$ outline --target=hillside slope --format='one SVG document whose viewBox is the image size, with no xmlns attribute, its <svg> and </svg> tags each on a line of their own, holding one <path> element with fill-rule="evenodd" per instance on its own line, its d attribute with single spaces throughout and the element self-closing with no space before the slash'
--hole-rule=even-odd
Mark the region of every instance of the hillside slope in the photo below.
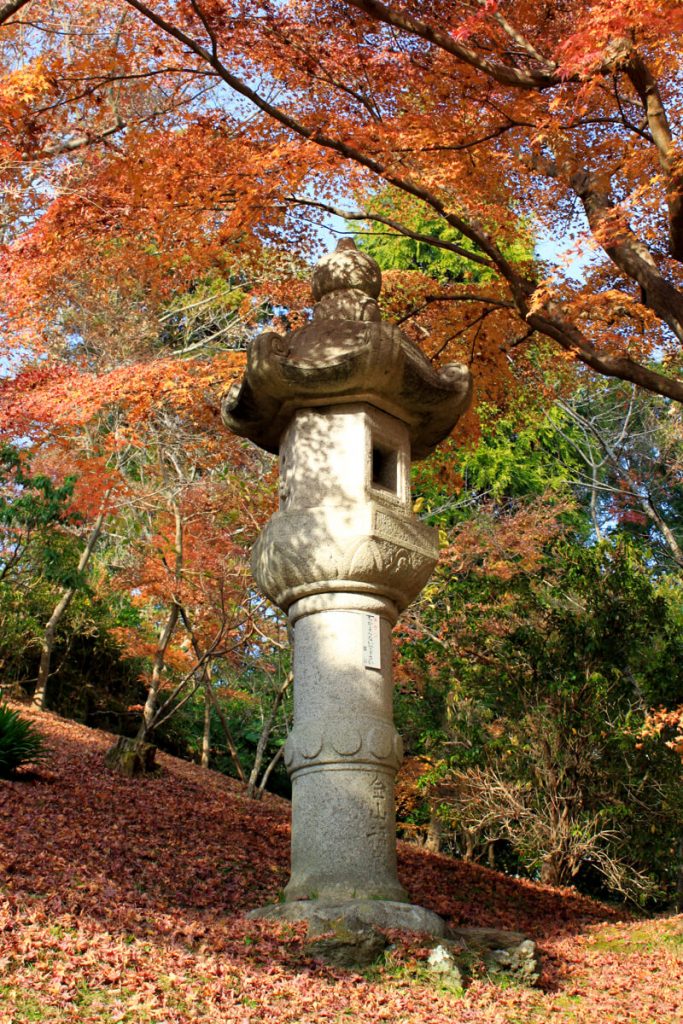
<svg viewBox="0 0 683 1024">
<path fill-rule="evenodd" d="M 26 1024 L 30 1021 L 89 1024 L 191 1024 L 379 1021 L 424 1024 L 554 1021 L 647 1024 L 672 1024 L 683 1015 L 683 917 L 643 922 L 619 922 L 614 911 L 567 891 L 553 890 L 399 844 L 400 878 L 415 900 L 456 922 L 520 929 L 538 940 L 545 957 L 541 991 L 498 988 L 476 980 L 463 996 L 454 995 L 430 981 L 421 969 L 419 943 L 400 936 L 385 965 L 364 975 L 334 970 L 306 956 L 301 927 L 246 920 L 244 910 L 277 899 L 288 878 L 289 806 L 273 796 L 258 804 L 246 799 L 234 781 L 161 754 L 162 775 L 142 781 L 123 780 L 103 767 L 103 757 L 113 737 L 49 715 L 35 716 L 53 752 L 49 766 L 31 780 L 0 783 L 0 1024 Z"/>
</svg>

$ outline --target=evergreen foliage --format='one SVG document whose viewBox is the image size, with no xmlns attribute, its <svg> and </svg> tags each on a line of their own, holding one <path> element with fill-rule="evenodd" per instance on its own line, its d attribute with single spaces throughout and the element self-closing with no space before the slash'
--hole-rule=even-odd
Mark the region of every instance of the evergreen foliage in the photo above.
<svg viewBox="0 0 683 1024">
<path fill-rule="evenodd" d="M 17 769 L 31 764 L 36 765 L 46 760 L 48 754 L 43 739 L 33 723 L 21 717 L 19 713 L 3 703 L 0 707 L 0 778 L 9 779 L 16 773 Z"/>
<path fill-rule="evenodd" d="M 609 538 L 597 542 L 588 501 L 575 483 L 580 466 L 570 420 L 556 407 L 539 424 L 509 415 L 485 417 L 480 442 L 470 450 L 449 450 L 441 457 L 454 463 L 463 483 L 456 498 L 442 490 L 439 459 L 416 470 L 415 483 L 423 516 L 440 527 L 446 557 L 405 627 L 401 658 L 399 714 L 411 740 L 413 753 L 425 759 L 410 820 L 425 823 L 438 816 L 446 843 L 457 853 L 526 873 L 556 884 L 577 883 L 593 892 L 620 893 L 636 900 L 665 899 L 675 892 L 678 877 L 677 838 L 683 827 L 680 756 L 645 725 L 653 708 L 675 708 L 681 695 L 681 581 L 676 573 L 664 577 L 638 539 L 612 522 Z M 418 731 L 410 729 L 411 710 L 419 700 Z"/>
</svg>

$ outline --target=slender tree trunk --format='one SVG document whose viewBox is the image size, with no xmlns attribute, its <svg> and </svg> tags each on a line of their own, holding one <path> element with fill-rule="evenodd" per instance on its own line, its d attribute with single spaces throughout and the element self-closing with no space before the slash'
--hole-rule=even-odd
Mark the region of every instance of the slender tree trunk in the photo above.
<svg viewBox="0 0 683 1024">
<path fill-rule="evenodd" d="M 211 681 L 209 667 L 205 666 L 203 677 L 205 695 L 216 712 L 226 739 L 226 744 L 240 781 L 245 784 L 246 779 L 232 735 L 224 713 L 216 697 Z M 179 612 L 191 641 L 197 661 L 201 661 L 201 654 L 191 622 L 185 608 L 181 607 Z"/>
<path fill-rule="evenodd" d="M 261 799 L 266 787 L 270 776 L 277 764 L 284 754 L 284 744 L 277 751 L 267 766 L 263 774 L 256 792 L 257 799 Z"/>
<path fill-rule="evenodd" d="M 32 698 L 34 706 L 42 710 L 46 707 L 47 686 L 50 673 L 50 668 L 55 639 L 56 629 L 68 608 L 76 592 L 77 587 L 70 587 L 65 589 L 46 623 L 45 630 L 41 643 L 41 654 L 37 684 Z M 84 572 L 89 562 L 101 533 L 106 513 L 104 506 L 98 515 L 78 563 L 77 570 L 79 574 Z M 106 502 L 108 494 L 104 497 Z"/>
<path fill-rule="evenodd" d="M 442 823 L 435 809 L 431 809 L 426 838 L 425 843 L 425 848 L 432 852 L 439 853 L 441 848 L 442 836 Z"/>
<path fill-rule="evenodd" d="M 279 708 L 286 693 L 293 680 L 293 674 L 289 673 L 277 693 L 270 712 L 264 722 L 258 742 L 253 766 L 250 775 L 247 791 L 247 795 L 252 798 L 255 794 L 257 781 L 263 761 L 267 745 Z"/>
<path fill-rule="evenodd" d="M 597 503 L 598 495 L 597 467 L 593 464 L 591 467 L 592 476 L 591 497 L 590 501 L 591 515 L 596 536 L 596 540 L 600 542 L 604 539 L 599 522 L 598 515 L 598 507 Z"/>
<path fill-rule="evenodd" d="M 646 517 L 652 522 L 663 538 L 673 558 L 678 565 L 683 568 L 683 551 L 673 532 L 660 513 L 649 493 L 635 490 L 631 481 L 622 471 L 617 454 L 598 427 L 590 420 L 582 416 L 569 405 L 563 402 L 559 402 L 560 407 L 582 428 L 593 435 L 605 454 L 607 460 L 611 466 L 617 480 L 627 489 L 638 502 Z M 593 494 L 595 494 L 595 469 L 593 465 Z"/>
<path fill-rule="evenodd" d="M 152 674 L 143 713 L 142 721 L 139 728 L 136 739 L 140 742 L 146 742 L 149 734 L 152 730 L 157 707 L 158 693 L 161 682 L 161 678 L 165 662 L 165 655 L 177 623 L 179 613 L 178 604 L 174 600 L 160 633 L 153 664 Z"/>
<path fill-rule="evenodd" d="M 201 766 L 205 768 L 209 768 L 210 758 L 211 734 L 211 700 L 206 687 L 204 687 L 204 724 L 202 741 Z"/>
<path fill-rule="evenodd" d="M 218 701 L 210 680 L 205 676 L 205 683 L 206 691 L 218 716 L 226 740 L 226 744 L 237 773 L 239 779 L 242 783 L 246 783 L 246 778 L 226 717 Z"/>
<path fill-rule="evenodd" d="M 174 593 L 168 616 L 161 629 L 153 663 L 152 674 L 143 713 L 143 717 L 136 738 L 137 742 L 147 742 L 154 725 L 157 708 L 158 696 L 165 660 L 166 652 L 177 624 L 180 611 L 180 607 Z M 173 508 L 175 523 L 175 561 L 174 574 L 176 583 L 180 581 L 183 559 L 183 527 L 180 509 L 177 503 L 173 502 Z"/>
<path fill-rule="evenodd" d="M 640 499 L 646 514 L 653 522 L 663 537 L 669 548 L 671 554 L 678 565 L 683 568 L 683 551 L 671 529 L 663 519 L 649 495 Z"/>
<path fill-rule="evenodd" d="M 64 593 L 54 609 L 46 625 L 41 642 L 41 653 L 37 684 L 32 699 L 34 706 L 42 710 L 46 709 L 47 687 L 54 644 L 56 627 L 66 611 L 75 593 L 75 588 L 69 588 Z"/>
</svg>

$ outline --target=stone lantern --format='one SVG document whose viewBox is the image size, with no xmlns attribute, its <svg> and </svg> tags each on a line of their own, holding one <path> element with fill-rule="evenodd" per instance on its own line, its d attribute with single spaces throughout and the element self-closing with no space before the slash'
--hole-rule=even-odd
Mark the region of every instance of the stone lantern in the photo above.
<svg viewBox="0 0 683 1024">
<path fill-rule="evenodd" d="M 442 921 L 435 915 L 410 905 L 396 874 L 394 783 L 403 748 L 392 717 L 392 628 L 399 614 L 425 586 L 438 558 L 438 534 L 412 515 L 409 480 L 410 460 L 424 458 L 448 435 L 471 399 L 471 378 L 466 367 L 453 363 L 436 372 L 423 354 L 395 326 L 381 321 L 377 300 L 382 276 L 375 261 L 346 240 L 319 262 L 313 273 L 314 319 L 310 325 L 287 334 L 264 333 L 250 345 L 245 377 L 228 392 L 222 407 L 226 425 L 280 458 L 280 506 L 255 544 L 252 561 L 253 576 L 264 593 L 288 615 L 293 643 L 294 723 L 283 753 L 292 782 L 292 861 L 284 908 L 272 911 L 287 917 L 309 916 L 311 904 L 365 907 L 365 916 L 381 923 L 441 933 Z"/>
</svg>

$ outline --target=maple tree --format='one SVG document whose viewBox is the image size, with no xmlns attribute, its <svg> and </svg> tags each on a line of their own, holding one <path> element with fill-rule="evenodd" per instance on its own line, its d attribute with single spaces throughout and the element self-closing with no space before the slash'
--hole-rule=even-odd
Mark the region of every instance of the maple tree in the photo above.
<svg viewBox="0 0 683 1024">
<path fill-rule="evenodd" d="M 117 518 L 118 539 L 108 552 L 109 588 L 131 595 L 140 615 L 135 623 L 116 632 L 124 654 L 149 665 L 143 677 L 147 690 L 137 739 L 144 741 L 203 690 L 206 722 L 211 708 L 216 711 L 239 778 L 245 778 L 231 733 L 216 693 L 216 675 L 225 682 L 225 667 L 238 664 L 253 632 L 253 618 L 259 614 L 259 603 L 250 594 L 247 547 L 273 502 L 269 487 L 263 486 L 260 499 L 249 492 L 248 482 L 263 469 L 264 457 L 234 437 L 230 444 L 217 445 L 195 417 L 185 415 L 165 397 L 162 405 L 151 411 L 124 444 L 116 443 L 112 455 L 130 495 L 128 513 Z"/>
<path fill-rule="evenodd" d="M 75 474 L 65 476 L 55 465 L 54 450 L 51 459 L 42 451 L 32 452 L 33 464 L 29 465 L 28 454 L 6 444 L 2 449 L 3 495 L 0 501 L 0 515 L 4 529 L 0 576 L 3 592 L 3 620 L 8 630 L 5 643 L 10 646 L 14 623 L 21 621 L 20 632 L 24 648 L 36 645 L 40 648 L 40 660 L 33 700 L 38 707 L 45 706 L 51 662 L 58 628 L 76 595 L 84 590 L 85 574 L 106 518 L 112 489 L 100 460 L 94 460 L 96 481 L 89 481 L 89 501 L 82 501 L 85 479 L 78 480 Z M 43 600 L 52 603 L 41 626 L 32 621 L 31 605 L 41 605 Z M 89 510 L 99 501 L 101 506 L 89 517 Z M 71 458 L 68 462 L 73 469 L 76 460 Z M 36 467 L 42 471 L 37 474 L 31 473 Z M 16 646 L 10 657 L 18 654 Z"/>
<path fill-rule="evenodd" d="M 99 563 L 101 597 L 123 594 L 138 609 L 135 620 L 112 630 L 121 655 L 145 666 L 147 692 L 140 729 L 141 740 L 162 725 L 202 688 L 208 705 L 215 709 L 239 775 L 244 774 L 211 677 L 217 665 L 236 663 L 251 633 L 250 623 L 259 608 L 250 596 L 246 546 L 273 505 L 272 488 L 253 494 L 247 483 L 268 471 L 272 461 L 235 438 L 216 440 L 217 398 L 210 399 L 210 389 L 225 379 L 212 360 L 199 365 L 189 363 L 169 382 L 163 359 L 149 362 L 146 373 L 133 378 L 125 371 L 95 374 L 74 370 L 38 372 L 22 403 L 6 402 L 5 433 L 20 433 L 43 467 L 49 467 L 57 480 L 70 467 L 76 480 L 73 507 L 82 518 L 91 515 L 91 531 L 76 573 L 83 576 L 104 521 L 104 500 L 111 523 Z M 50 641 L 75 592 L 73 584 L 67 585 L 48 622 Z M 44 705 L 46 665 L 38 681 L 36 702 Z M 197 404 L 194 387 L 205 393 L 203 402 Z M 79 457 L 79 439 L 89 442 Z M 112 491 L 120 496 L 112 508 Z"/>
<path fill-rule="evenodd" d="M 492 275 L 486 288 L 447 288 L 421 319 L 438 327 L 436 310 L 467 323 L 463 309 L 489 314 L 484 331 L 474 325 L 439 357 L 466 356 L 485 378 L 504 372 L 500 349 L 520 359 L 532 339 L 543 338 L 574 360 L 680 401 L 683 394 L 676 368 L 683 327 L 680 260 L 683 256 L 683 159 L 679 143 L 681 6 L 674 0 L 525 3 L 444 1 L 393 4 L 372 0 L 304 3 L 118 0 L 105 6 L 69 0 L 59 4 L 4 5 L 5 94 L 3 143 L 9 183 L 4 276 L 18 339 L 23 329 L 51 333 L 57 306 L 107 301 L 106 289 L 95 285 L 116 271 L 118 288 L 140 307 L 224 258 L 226 244 L 246 262 L 257 260 L 264 246 L 310 249 L 310 217 L 337 211 L 459 255 Z M 523 215 L 533 233 L 556 241 L 541 261 L 510 250 Z M 440 233 L 415 232 L 405 203 L 463 235 L 463 246 Z M 373 197 L 389 188 L 394 196 L 391 216 L 378 211 Z M 572 248 L 588 260 L 579 279 L 571 273 Z M 356 198 L 357 208 L 338 203 L 341 191 Z"/>
</svg>

